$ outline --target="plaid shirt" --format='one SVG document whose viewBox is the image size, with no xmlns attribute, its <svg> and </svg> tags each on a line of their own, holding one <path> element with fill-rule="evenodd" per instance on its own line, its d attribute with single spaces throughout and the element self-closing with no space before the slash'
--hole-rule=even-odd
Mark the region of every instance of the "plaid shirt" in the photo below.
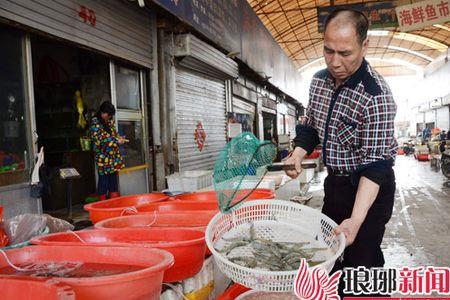
<svg viewBox="0 0 450 300">
<path fill-rule="evenodd" d="M 310 100 L 306 115 L 306 124 L 298 126 L 298 135 L 295 140 L 297 146 L 301 146 L 310 153 L 320 142 L 323 147 L 323 159 L 326 165 L 334 170 L 353 172 L 364 169 L 370 166 L 374 166 L 383 161 L 392 163 L 395 158 L 397 150 L 397 143 L 394 137 L 394 120 L 396 112 L 396 105 L 389 87 L 383 78 L 364 60 L 360 68 L 339 87 L 335 87 L 334 80 L 326 69 L 321 71 L 314 75 L 310 88 Z"/>
</svg>

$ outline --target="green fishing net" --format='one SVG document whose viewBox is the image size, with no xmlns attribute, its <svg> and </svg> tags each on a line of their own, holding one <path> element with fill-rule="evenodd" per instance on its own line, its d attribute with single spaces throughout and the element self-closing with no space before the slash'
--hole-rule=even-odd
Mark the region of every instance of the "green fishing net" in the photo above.
<svg viewBox="0 0 450 300">
<path fill-rule="evenodd" d="M 244 132 L 230 140 L 220 153 L 215 162 L 213 178 L 214 186 L 218 201 L 220 211 L 224 213 L 229 213 L 233 207 L 245 200 L 256 188 L 259 184 L 267 171 L 267 166 L 271 165 L 276 156 L 277 152 L 276 146 L 272 143 L 268 141 L 261 141 L 249 132 Z"/>
</svg>

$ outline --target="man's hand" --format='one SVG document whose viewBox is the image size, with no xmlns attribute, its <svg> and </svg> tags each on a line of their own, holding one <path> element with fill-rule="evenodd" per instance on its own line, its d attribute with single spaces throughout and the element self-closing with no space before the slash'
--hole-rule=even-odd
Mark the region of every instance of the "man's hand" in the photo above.
<svg viewBox="0 0 450 300">
<path fill-rule="evenodd" d="M 290 156 L 284 162 L 285 165 L 295 165 L 295 170 L 286 170 L 286 174 L 290 177 L 294 179 L 297 178 L 302 171 L 301 164 L 306 154 L 307 154 L 305 150 L 299 147 L 296 147 Z"/>
<path fill-rule="evenodd" d="M 351 245 L 354 241 L 361 226 L 365 219 L 370 208 L 374 202 L 378 194 L 380 188 L 379 185 L 374 182 L 363 176 L 359 179 L 359 183 L 354 206 L 353 207 L 352 214 L 350 218 L 345 220 L 338 226 L 334 230 L 334 234 L 339 234 L 343 232 L 346 238 L 346 242 L 347 246 Z"/>
<path fill-rule="evenodd" d="M 356 237 L 362 223 L 354 218 L 348 218 L 350 219 L 345 219 L 339 226 L 335 227 L 333 231 L 337 235 L 341 234 L 339 233 L 344 233 L 346 240 L 346 246 L 347 246 L 351 245 L 354 241 Z"/>
</svg>

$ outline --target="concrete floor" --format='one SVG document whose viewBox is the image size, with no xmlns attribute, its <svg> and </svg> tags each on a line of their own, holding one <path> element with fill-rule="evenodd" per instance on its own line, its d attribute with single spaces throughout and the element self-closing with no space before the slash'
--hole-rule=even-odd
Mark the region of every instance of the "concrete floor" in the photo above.
<svg viewBox="0 0 450 300">
<path fill-rule="evenodd" d="M 382 246 L 386 262 L 386 267 L 419 266 L 450 266 L 450 189 L 442 185 L 447 180 L 440 171 L 437 172 L 431 169 L 429 162 L 419 162 L 412 157 L 398 156 L 395 168 L 397 184 L 397 189 L 393 215 L 387 226 Z M 326 176 L 326 172 L 318 173 L 310 189 L 313 197 L 306 205 L 316 208 L 321 209 L 323 202 L 323 180 Z M 277 199 L 287 199 L 299 193 L 299 181 L 293 180 L 277 190 Z"/>
</svg>

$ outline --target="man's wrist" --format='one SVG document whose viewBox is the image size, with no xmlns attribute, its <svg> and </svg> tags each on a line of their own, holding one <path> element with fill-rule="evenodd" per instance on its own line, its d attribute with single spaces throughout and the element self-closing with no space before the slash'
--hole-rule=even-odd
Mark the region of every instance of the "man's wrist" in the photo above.
<svg viewBox="0 0 450 300">
<path fill-rule="evenodd" d="M 359 226 L 361 226 L 364 221 L 366 216 L 364 215 L 356 214 L 352 214 L 351 218 L 354 223 L 355 224 Z"/>
</svg>

